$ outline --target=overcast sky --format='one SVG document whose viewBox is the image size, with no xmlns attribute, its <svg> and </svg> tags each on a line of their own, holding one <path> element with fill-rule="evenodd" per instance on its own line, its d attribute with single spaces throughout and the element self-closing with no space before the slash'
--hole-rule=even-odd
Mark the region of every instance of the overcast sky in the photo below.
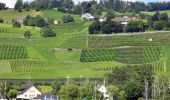
<svg viewBox="0 0 170 100">
<path fill-rule="evenodd" d="M 13 8 L 15 3 L 16 3 L 16 0 L 0 0 L 0 2 L 6 3 L 7 6 L 11 8 Z M 164 1 L 170 1 L 170 0 L 138 0 L 138 1 L 151 2 Z M 89 0 L 72 0 L 76 3 L 77 3 L 81 1 L 91 1 Z M 123 0 L 126 1 L 137 1 L 135 0 Z M 32 0 L 22 0 L 25 1 L 34 1 Z M 98 0 L 98 1 L 99 1 L 100 0 Z"/>
</svg>

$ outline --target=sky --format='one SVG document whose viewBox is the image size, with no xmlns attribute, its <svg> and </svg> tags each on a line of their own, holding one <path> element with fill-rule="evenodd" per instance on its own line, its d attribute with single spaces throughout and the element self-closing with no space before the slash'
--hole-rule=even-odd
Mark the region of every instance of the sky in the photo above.
<svg viewBox="0 0 170 100">
<path fill-rule="evenodd" d="M 0 2 L 6 3 L 7 7 L 13 8 L 15 3 L 16 3 L 16 0 L 0 0 Z M 138 1 L 151 2 L 157 2 L 160 1 L 158 2 L 166 1 L 170 1 L 170 0 L 138 0 Z M 91 1 L 89 0 L 72 0 L 76 3 L 77 3 L 81 1 Z M 123 0 L 126 1 L 137 1 L 135 0 Z M 25 1 L 34 1 L 32 0 L 22 0 Z M 98 1 L 99 1 L 100 0 L 98 0 Z"/>
</svg>

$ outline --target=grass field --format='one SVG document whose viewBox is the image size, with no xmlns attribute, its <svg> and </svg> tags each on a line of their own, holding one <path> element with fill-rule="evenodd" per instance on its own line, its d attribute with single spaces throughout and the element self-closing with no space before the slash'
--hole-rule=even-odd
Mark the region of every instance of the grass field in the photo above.
<svg viewBox="0 0 170 100">
<path fill-rule="evenodd" d="M 170 18 L 170 10 L 165 10 L 163 11 L 158 11 L 161 13 L 167 13 Z M 142 12 L 142 13 L 150 15 L 153 15 L 157 12 L 155 11 L 153 12 Z"/>
<path fill-rule="evenodd" d="M 77 15 L 71 15 L 75 18 L 75 22 L 67 23 L 61 23 L 57 25 L 48 25 L 57 35 L 56 37 L 47 38 L 43 38 L 39 35 L 40 33 L 40 28 L 27 27 L 23 26 L 20 28 L 13 28 L 10 23 L 0 24 L 0 70 L 4 70 L 0 72 L 0 78 L 15 79 L 45 79 L 68 78 L 66 77 L 75 78 L 80 78 L 81 75 L 84 78 L 101 78 L 105 76 L 105 74 L 111 71 L 116 67 L 121 67 L 127 65 L 134 65 L 149 64 L 153 66 L 154 71 L 158 74 L 164 74 L 168 75 L 170 72 L 170 55 L 170 34 L 168 31 L 167 33 L 161 32 L 127 35 L 107 35 L 103 36 L 99 35 L 88 35 L 88 26 L 92 23 L 88 21 L 82 21 L 81 16 Z M 17 15 L 8 17 L 10 16 L 7 14 L 2 15 L 6 20 L 10 20 L 18 16 L 24 16 L 28 14 L 35 16 L 39 14 L 46 18 L 53 18 L 60 21 L 64 13 L 59 12 L 54 10 L 46 10 L 42 12 L 38 12 L 32 11 L 19 13 L 11 9 L 7 10 L 10 14 L 14 13 Z M 31 39 L 26 39 L 23 37 L 23 33 L 28 30 L 32 33 Z M 43 88 L 50 88 L 48 87 L 40 87 L 45 90 L 47 90 Z M 0 11 L 2 13 L 7 11 Z"/>
<path fill-rule="evenodd" d="M 7 9 L 9 10 L 0 10 L 0 18 L 4 19 L 6 23 L 11 23 L 12 19 L 20 18 L 25 17 L 28 15 L 33 16 L 41 15 L 42 17 L 43 13 L 42 11 L 36 12 L 35 10 L 25 11 L 19 12 L 12 9 Z"/>
<path fill-rule="evenodd" d="M 62 21 L 62 17 L 67 14 L 60 12 L 56 10 L 45 10 L 43 13 L 43 17 L 48 18 L 52 18 L 58 21 Z M 75 21 L 80 21 L 81 20 L 81 16 L 79 15 L 69 14 L 74 17 Z"/>
</svg>

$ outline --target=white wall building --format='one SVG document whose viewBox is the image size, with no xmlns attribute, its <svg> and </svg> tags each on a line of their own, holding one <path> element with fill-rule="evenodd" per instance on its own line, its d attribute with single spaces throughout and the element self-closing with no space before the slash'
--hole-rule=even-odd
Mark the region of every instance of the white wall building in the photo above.
<svg viewBox="0 0 170 100">
<path fill-rule="evenodd" d="M 31 85 L 22 87 L 21 88 L 19 91 L 19 94 L 17 95 L 17 99 L 30 99 L 28 100 L 35 98 L 36 98 L 36 97 L 41 95 L 41 93 L 34 85 Z"/>
<path fill-rule="evenodd" d="M 94 20 L 94 16 L 93 16 L 89 13 L 84 13 L 86 14 L 82 14 L 82 19 L 89 20 Z"/>
</svg>

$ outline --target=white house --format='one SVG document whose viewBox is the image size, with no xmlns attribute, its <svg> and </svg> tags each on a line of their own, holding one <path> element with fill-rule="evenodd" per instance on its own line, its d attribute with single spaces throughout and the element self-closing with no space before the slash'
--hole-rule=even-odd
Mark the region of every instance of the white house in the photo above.
<svg viewBox="0 0 170 100">
<path fill-rule="evenodd" d="M 32 85 L 27 85 L 25 86 L 21 86 L 21 88 L 19 90 L 19 94 L 18 94 L 16 99 L 26 99 L 30 100 L 35 98 L 41 95 L 42 94 L 38 89 L 36 86 Z"/>
<path fill-rule="evenodd" d="M 84 13 L 86 14 L 82 14 L 82 19 L 89 20 L 94 20 L 94 16 L 93 16 L 89 13 Z"/>
</svg>

